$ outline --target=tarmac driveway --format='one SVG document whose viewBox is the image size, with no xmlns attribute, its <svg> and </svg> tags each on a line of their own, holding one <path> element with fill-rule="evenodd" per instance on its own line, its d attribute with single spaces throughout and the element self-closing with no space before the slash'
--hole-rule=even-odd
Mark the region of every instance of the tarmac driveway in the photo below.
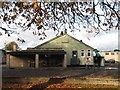
<svg viewBox="0 0 120 90">
<path fill-rule="evenodd" d="M 67 84 L 71 84 L 73 86 L 80 84 L 80 87 L 85 84 L 85 87 L 87 84 L 87 88 L 90 84 L 90 86 L 101 85 L 102 89 L 100 90 L 103 90 L 103 87 L 107 87 L 110 86 L 110 88 L 113 87 L 109 85 L 116 85 L 118 87 L 118 78 L 119 71 L 118 66 L 114 65 L 106 65 L 108 66 L 98 68 L 96 67 L 92 67 L 89 69 L 88 69 L 81 67 L 69 67 L 65 68 L 55 67 L 48 68 L 50 67 L 35 69 L 10 69 L 4 66 L 2 69 L 3 87 L 6 90 L 6 88 L 10 87 L 13 88 L 20 88 L 24 86 L 25 89 L 25 85 L 31 89 L 28 90 L 34 90 L 36 88 L 41 88 L 38 90 L 43 90 L 43 88 L 46 88 L 52 86 L 58 87 L 56 83 L 57 82 L 59 86 L 64 86 L 68 85 L 69 88 L 72 87 Z M 64 80 L 64 81 L 60 79 L 61 76 Z M 30 88 L 29 85 L 33 86 Z M 60 78 L 55 78 L 58 77 Z M 65 79 L 63 78 L 66 77 Z M 44 81 L 46 82 L 41 82 Z M 89 89 L 92 90 L 94 89 Z M 111 90 L 113 89 L 108 89 Z M 62 81 L 62 83 L 60 82 Z M 107 90 L 106 88 L 105 90 Z M 112 68 L 109 68 L 110 67 Z M 54 78 L 51 78 L 52 77 Z M 81 77 L 83 78 L 80 78 Z"/>
<path fill-rule="evenodd" d="M 56 67 L 48 67 L 36 69 L 11 69 L 4 67 L 2 69 L 2 77 L 51 77 L 56 76 L 71 77 L 94 77 L 92 78 L 101 76 L 105 77 L 109 77 L 108 76 L 112 78 L 118 78 L 119 74 L 118 76 L 119 72 L 118 74 L 119 70 L 117 69 L 104 69 L 107 67 L 103 68 L 104 67 L 97 68 L 93 68 L 93 67 L 89 69 L 78 67 L 70 67 L 66 68 Z"/>
</svg>

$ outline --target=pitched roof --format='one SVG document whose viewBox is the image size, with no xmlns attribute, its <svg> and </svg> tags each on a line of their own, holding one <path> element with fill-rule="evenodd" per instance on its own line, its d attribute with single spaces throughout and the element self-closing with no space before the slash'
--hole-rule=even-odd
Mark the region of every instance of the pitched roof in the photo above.
<svg viewBox="0 0 120 90">
<path fill-rule="evenodd" d="M 70 35 L 67 34 L 68 36 L 79 42 L 80 42 L 85 45 L 93 49 L 94 49 L 94 48 L 88 45 L 81 40 L 79 40 L 75 38 Z"/>
<path fill-rule="evenodd" d="M 67 35 L 73 39 L 79 42 L 80 42 L 85 45 L 93 49 L 94 49 L 94 48 L 88 45 L 83 42 L 81 41 L 83 40 L 79 40 L 75 38 L 70 35 L 66 34 L 62 34 L 64 35 L 60 35 L 52 39 L 41 44 L 33 48 L 37 48 L 43 45 L 56 39 L 65 35 Z"/>
</svg>

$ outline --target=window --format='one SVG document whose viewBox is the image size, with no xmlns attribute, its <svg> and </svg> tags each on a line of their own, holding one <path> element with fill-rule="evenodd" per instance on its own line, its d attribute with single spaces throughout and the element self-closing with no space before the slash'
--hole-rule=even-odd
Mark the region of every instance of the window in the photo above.
<svg viewBox="0 0 120 90">
<path fill-rule="evenodd" d="M 88 56 L 91 56 L 91 52 L 92 51 L 88 50 Z"/>
<path fill-rule="evenodd" d="M 81 50 L 81 56 L 84 56 L 84 50 Z"/>
<path fill-rule="evenodd" d="M 114 53 L 111 53 L 111 55 L 114 55 Z"/>
<path fill-rule="evenodd" d="M 109 55 L 109 53 L 105 53 L 105 55 Z"/>
<path fill-rule="evenodd" d="M 77 55 L 77 51 L 74 51 L 72 52 L 74 57 L 75 56 Z"/>
</svg>

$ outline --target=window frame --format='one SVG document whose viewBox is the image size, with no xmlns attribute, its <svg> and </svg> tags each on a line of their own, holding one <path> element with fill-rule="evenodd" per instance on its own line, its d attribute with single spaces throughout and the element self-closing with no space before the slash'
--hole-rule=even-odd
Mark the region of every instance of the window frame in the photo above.
<svg viewBox="0 0 120 90">
<path fill-rule="evenodd" d="M 105 52 L 105 55 L 109 55 L 109 52 Z"/>
<path fill-rule="evenodd" d="M 115 53 L 113 52 L 111 52 L 111 55 L 115 55 Z"/>
<path fill-rule="evenodd" d="M 83 57 L 85 57 L 85 50 L 83 48 L 80 52 L 80 56 Z"/>
<path fill-rule="evenodd" d="M 87 56 L 90 57 L 91 57 L 91 50 L 89 48 L 87 51 Z"/>
</svg>

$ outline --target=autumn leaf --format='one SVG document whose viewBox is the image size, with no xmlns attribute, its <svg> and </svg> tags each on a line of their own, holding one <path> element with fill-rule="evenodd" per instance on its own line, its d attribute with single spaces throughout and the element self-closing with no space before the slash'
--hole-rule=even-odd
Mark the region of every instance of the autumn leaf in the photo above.
<svg viewBox="0 0 120 90">
<path fill-rule="evenodd" d="M 19 13 L 22 13 L 23 11 L 23 9 L 21 8 L 19 8 Z"/>
<path fill-rule="evenodd" d="M 28 6 L 30 5 L 26 5 L 22 8 L 27 9 L 31 8 Z"/>
<path fill-rule="evenodd" d="M 103 23 L 103 26 L 107 26 L 107 23 Z"/>
<path fill-rule="evenodd" d="M 43 14 L 40 10 L 39 15 L 42 17 Z"/>
<path fill-rule="evenodd" d="M 25 17 L 25 15 L 23 13 L 21 16 Z"/>
<path fill-rule="evenodd" d="M 8 18 L 4 16 L 3 19 L 3 21 L 6 21 L 7 19 Z"/>
<path fill-rule="evenodd" d="M 31 25 L 31 23 L 30 23 L 26 26 L 30 27 Z"/>
<path fill-rule="evenodd" d="M 16 16 L 17 15 L 15 15 L 10 18 L 13 20 L 15 20 Z"/>
<path fill-rule="evenodd" d="M 8 34 L 8 37 L 10 37 L 10 34 Z"/>
<path fill-rule="evenodd" d="M 95 9 L 91 8 L 87 8 L 86 11 L 86 12 L 91 14 L 95 12 Z"/>
<path fill-rule="evenodd" d="M 16 5 L 17 6 L 20 8 L 21 7 L 23 7 L 23 2 L 17 2 Z"/>
<path fill-rule="evenodd" d="M 2 2 L 0 2 L 0 9 L 2 6 Z"/>
<path fill-rule="evenodd" d="M 11 21 L 7 22 L 10 24 L 11 24 Z"/>
<path fill-rule="evenodd" d="M 37 29 L 39 30 L 42 29 L 43 26 L 41 25 L 39 26 L 38 27 Z"/>
<path fill-rule="evenodd" d="M 38 5 L 35 1 L 34 4 L 33 8 L 36 9 L 38 8 Z"/>
<path fill-rule="evenodd" d="M 38 24 L 41 24 L 42 23 L 42 19 L 40 17 L 37 21 Z"/>
<path fill-rule="evenodd" d="M 27 4 L 26 0 L 24 3 L 23 1 L 23 5 L 27 5 Z"/>
<path fill-rule="evenodd" d="M 45 11 L 44 14 L 45 19 L 47 17 Z"/>
<path fill-rule="evenodd" d="M 13 11 L 16 12 L 18 10 L 15 8 L 13 8 Z"/>
<path fill-rule="evenodd" d="M 12 9 L 10 9 L 9 12 L 12 12 Z"/>
</svg>

